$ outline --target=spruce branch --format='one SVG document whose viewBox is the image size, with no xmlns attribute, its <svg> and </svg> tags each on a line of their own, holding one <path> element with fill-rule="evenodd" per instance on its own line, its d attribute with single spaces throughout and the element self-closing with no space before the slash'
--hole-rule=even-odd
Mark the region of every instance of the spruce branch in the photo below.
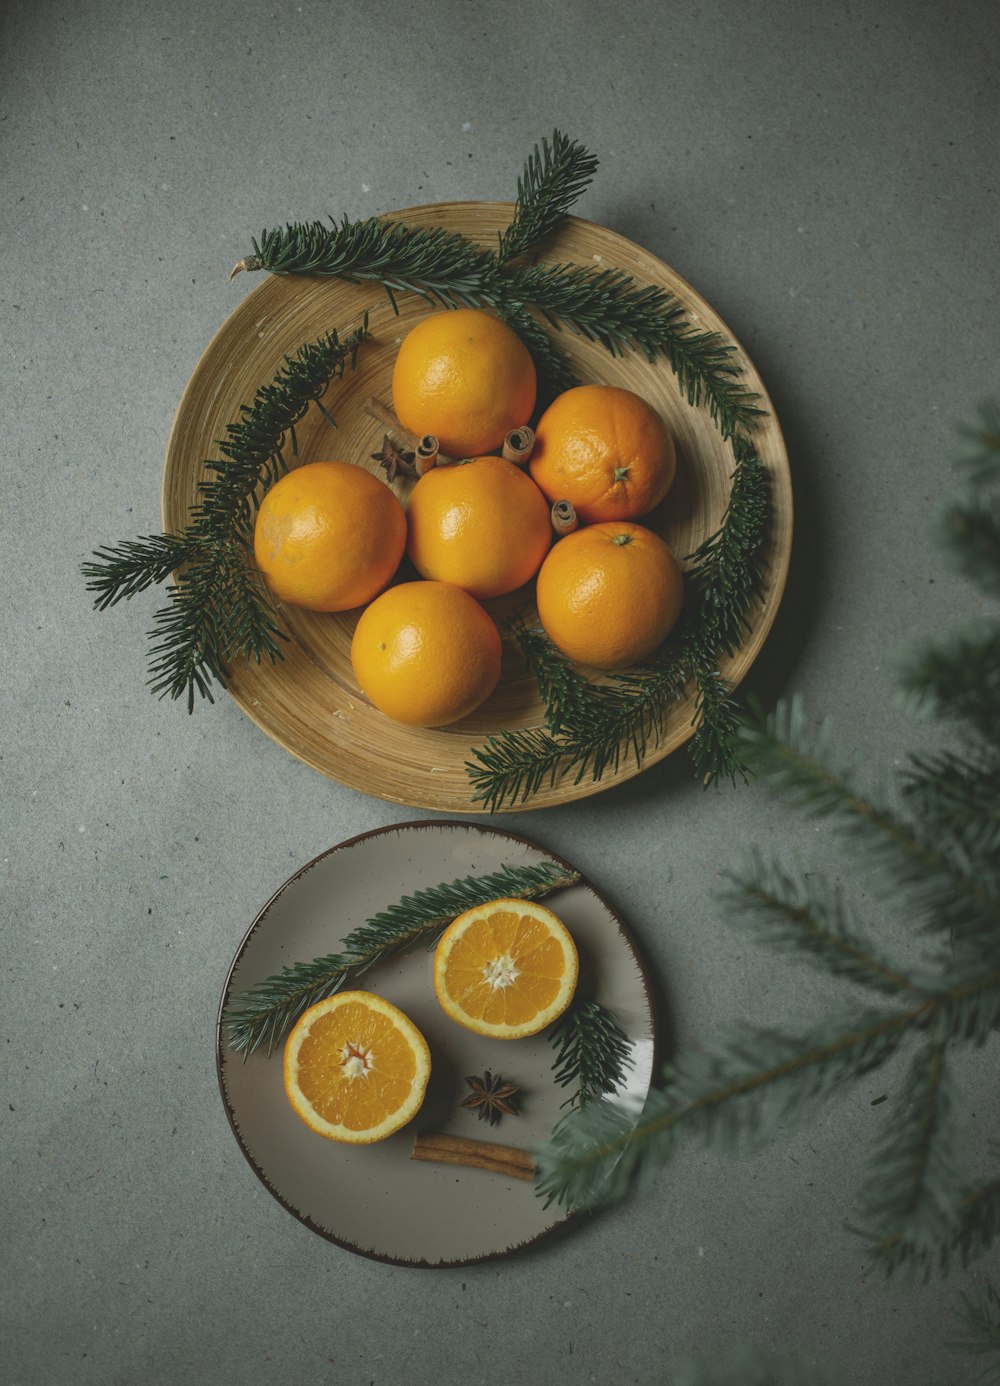
<svg viewBox="0 0 1000 1386">
<path fill-rule="evenodd" d="M 95 607 L 100 611 L 175 577 L 167 589 L 168 603 L 155 613 L 148 657 L 149 687 L 159 697 L 186 698 L 192 712 L 196 694 L 212 702 L 212 683 L 226 687 L 227 670 L 236 659 L 274 662 L 281 657 L 280 642 L 287 638 L 277 622 L 269 596 L 252 567 L 250 545 L 254 516 L 264 493 L 285 470 L 284 447 L 289 443 L 295 448 L 295 428 L 312 402 L 318 405 L 329 384 L 355 365 L 359 348 L 369 335 L 366 319 L 342 340 L 334 330 L 286 357 L 272 382 L 261 387 L 216 444 L 222 457 L 205 463 L 210 475 L 200 483 L 190 522 L 179 534 L 151 535 L 96 550 L 81 569 L 89 590 L 95 593 Z"/>
<path fill-rule="evenodd" d="M 982 405 L 975 421 L 961 429 L 959 434 L 961 445 L 956 464 L 962 478 L 967 485 L 977 489 L 987 489 L 1000 483 L 1000 403 L 993 402 Z"/>
<path fill-rule="evenodd" d="M 341 278 L 352 283 L 372 281 L 382 284 L 395 308 L 394 294 L 410 292 L 445 307 L 478 306 L 490 297 L 496 262 L 494 252 L 479 248 L 459 233 L 440 228 L 413 228 L 386 218 L 373 217 L 353 222 L 345 216 L 325 222 L 289 223 L 284 227 L 264 231 L 253 242 L 253 253 L 236 264 L 229 278 L 242 271 L 265 270 L 273 274 L 296 274 Z"/>
<path fill-rule="evenodd" d="M 506 731 L 487 738 L 483 746 L 473 749 L 474 759 L 466 762 L 465 768 L 473 789 L 472 802 L 482 804 L 485 812 L 498 813 L 503 807 L 525 802 L 547 784 L 554 785 L 560 772 L 564 754 L 563 744 L 543 729 L 528 728 L 516 731 Z"/>
<path fill-rule="evenodd" d="M 988 596 L 1000 597 L 1000 495 L 974 495 L 946 507 L 940 518 L 938 528 L 939 541 L 946 553 L 952 570 L 977 586 Z"/>
<path fill-rule="evenodd" d="M 709 664 L 721 654 L 731 654 L 741 645 L 749 627 L 749 618 L 764 587 L 763 547 L 770 512 L 768 475 L 756 451 L 745 438 L 739 437 L 732 444 L 736 465 L 731 478 L 729 501 L 720 527 L 685 560 L 690 564 L 686 577 L 697 610 L 689 620 L 703 658 Z"/>
<path fill-rule="evenodd" d="M 936 717 L 964 721 L 996 749 L 1000 749 L 1000 624 L 984 622 L 974 628 L 928 642 L 906 655 L 900 664 L 898 682 L 907 702 L 916 710 Z"/>
<path fill-rule="evenodd" d="M 187 533 L 180 535 L 157 534 L 142 536 L 135 540 L 122 542 L 115 548 L 100 548 L 94 551 L 95 562 L 84 562 L 81 571 L 87 579 L 87 589 L 96 593 L 94 605 L 97 610 L 104 610 L 122 600 L 128 600 L 151 587 L 165 582 L 175 570 L 195 557 L 202 546 L 197 537 Z"/>
<path fill-rule="evenodd" d="M 593 1208 L 619 1200 L 631 1187 L 646 1187 L 686 1133 L 732 1149 L 752 1149 L 766 1141 L 777 1128 L 827 1096 L 849 1076 L 857 1076 L 882 1063 L 895 1051 L 913 1017 L 907 1013 L 869 1013 L 851 1016 L 803 1035 L 747 1028 L 718 1055 L 685 1054 L 666 1067 L 662 1086 L 651 1090 L 639 1111 L 607 1098 L 593 1102 L 568 1115 L 539 1153 L 537 1190 L 551 1202 L 576 1208 Z"/>
<path fill-rule="evenodd" d="M 724 895 L 743 922 L 751 925 L 760 941 L 778 950 L 793 949 L 827 972 L 891 996 L 924 994 L 918 983 L 881 956 L 878 949 L 860 932 L 842 891 L 814 873 L 804 878 L 793 877 L 778 861 L 755 853 L 747 870 L 730 875 L 730 885 Z"/>
<path fill-rule="evenodd" d="M 540 627 L 530 627 L 521 619 L 513 623 L 512 628 L 527 665 L 535 677 L 539 693 L 545 705 L 546 726 L 554 736 L 566 732 L 589 718 L 593 686 L 556 650 Z"/>
<path fill-rule="evenodd" d="M 662 1087 L 652 1089 L 639 1112 L 612 1100 L 596 1101 L 569 1115 L 539 1154 L 537 1190 L 553 1202 L 588 1209 L 621 1199 L 632 1186 L 646 1187 L 686 1133 L 734 1151 L 755 1149 L 771 1138 L 778 1127 L 800 1118 L 844 1083 L 882 1065 L 908 1036 L 936 1026 L 946 1042 L 972 1028 L 988 1027 L 1000 1018 L 1000 971 L 993 971 L 919 999 L 907 1008 L 890 1011 L 854 1011 L 803 1034 L 746 1027 L 718 1055 L 684 1053 L 665 1068 Z"/>
<path fill-rule="evenodd" d="M 676 377 L 681 394 L 693 407 L 703 403 L 725 439 L 753 429 L 765 413 L 755 402 L 758 396 L 741 382 L 735 347 L 716 332 L 697 330 L 690 325 L 685 309 L 673 295 L 661 287 L 639 285 L 626 271 L 562 263 L 511 270 L 504 283 L 505 301 L 533 305 L 555 328 L 564 328 L 600 345 L 614 357 L 638 350 L 649 360 L 666 359 Z"/>
<path fill-rule="evenodd" d="M 242 992 L 227 1004 L 221 1022 L 229 1047 L 247 1057 L 263 1044 L 269 1056 L 308 1007 L 342 990 L 349 980 L 357 980 L 382 960 L 419 942 L 431 944 L 459 913 L 498 898 L 538 899 L 576 883 L 580 875 L 552 862 L 533 866 L 507 866 L 477 877 L 466 877 L 417 890 L 368 919 L 346 936 L 339 952 L 289 966 Z"/>
<path fill-rule="evenodd" d="M 902 781 L 903 799 L 923 824 L 928 835 L 938 840 L 962 835 L 969 829 L 982 829 L 993 833 L 997 851 L 1000 852 L 1000 799 L 996 788 L 1000 781 L 1000 748 L 985 746 L 978 748 L 974 759 L 970 753 L 949 751 L 911 756 Z"/>
<path fill-rule="evenodd" d="M 1000 1236 L 1000 1177 L 976 1186 L 963 1185 L 957 1213 L 956 1225 L 949 1239 L 937 1245 L 914 1246 L 909 1263 L 899 1256 L 899 1263 L 925 1279 L 935 1270 L 947 1277 L 955 1261 L 964 1268 L 991 1248 Z M 879 1249 L 884 1258 L 894 1258 L 898 1234 L 885 1239 Z M 993 1158 L 1000 1161 L 1000 1146 L 993 1144 Z"/>
<path fill-rule="evenodd" d="M 847 775 L 828 766 L 831 738 L 826 726 L 816 733 L 808 726 L 799 699 L 788 705 L 780 705 L 772 715 L 742 728 L 740 739 L 747 764 L 773 789 L 805 812 L 833 818 L 839 829 L 886 867 L 893 890 L 904 890 L 913 905 L 924 913 L 928 928 L 942 931 L 968 943 L 987 942 L 1000 928 L 1000 863 L 982 855 L 970 839 L 961 848 L 928 838 L 917 823 L 855 791 Z"/>
<path fill-rule="evenodd" d="M 534 149 L 518 179 L 516 207 L 512 222 L 499 238 L 498 259 L 501 264 L 521 256 L 554 229 L 590 183 L 598 166 L 598 160 L 581 145 L 555 129 L 551 145 L 544 139 Z"/>
<path fill-rule="evenodd" d="M 963 1198 L 960 1211 L 960 1224 L 952 1246 L 939 1249 L 940 1269 L 946 1274 L 949 1268 L 949 1254 L 954 1249 L 964 1267 L 987 1250 L 1000 1238 L 1000 1176 L 984 1184 L 968 1189 Z M 1000 1146 L 993 1145 L 994 1160 L 1000 1161 Z"/>
<path fill-rule="evenodd" d="M 737 735 L 742 719 L 742 710 L 733 698 L 731 686 L 714 667 L 698 662 L 695 667 L 696 697 L 693 721 L 696 729 L 689 745 L 689 753 L 696 773 L 706 785 L 725 779 L 735 784 L 737 777 L 748 778 L 747 768 L 739 754 Z"/>
<path fill-rule="evenodd" d="M 553 1066 L 556 1082 L 563 1088 L 575 1083 L 574 1090 L 563 1106 L 572 1110 L 614 1092 L 625 1079 L 627 1070 L 632 1066 L 631 1051 L 627 1038 L 611 1012 L 596 1000 L 574 1001 L 550 1029 L 549 1037 L 557 1052 Z"/>
<path fill-rule="evenodd" d="M 318 404 L 331 383 L 355 368 L 360 346 L 369 338 L 366 313 L 361 326 L 341 340 L 335 329 L 313 342 L 302 345 L 292 357 L 286 355 L 273 380 L 259 388 L 250 404 L 241 406 L 239 419 L 226 425 L 225 436 L 216 443 L 223 458 L 205 463 L 211 475 L 199 485 L 199 501 L 191 513 L 194 530 L 214 536 L 249 535 L 262 495 L 285 471 L 284 444 L 294 436 L 294 428 L 312 403 Z"/>
<path fill-rule="evenodd" d="M 897 1108 L 880 1145 L 871 1160 L 861 1196 L 863 1230 L 878 1260 L 888 1274 L 902 1266 L 923 1265 L 926 1276 L 928 1263 L 942 1245 L 950 1245 L 958 1230 L 963 1180 L 955 1146 L 953 1085 L 948 1072 L 945 1028 L 940 1022 L 915 1056 Z"/>
<path fill-rule="evenodd" d="M 544 786 L 572 773 L 577 784 L 589 775 L 595 781 L 630 757 L 640 766 L 650 743 L 658 741 L 665 712 L 684 688 L 684 667 L 675 660 L 612 674 L 610 684 L 598 685 L 568 673 L 560 675 L 555 672 L 560 658 L 551 650 L 535 660 L 554 704 L 546 716 L 556 723 L 572 715 L 573 721 L 557 736 L 537 728 L 501 732 L 473 751 L 474 759 L 465 764 L 473 789 L 473 802 L 483 803 L 490 811 L 525 800 Z M 539 639 L 536 650 L 543 648 Z"/>
<path fill-rule="evenodd" d="M 522 305 L 508 304 L 501 298 L 496 306 L 500 316 L 517 334 L 528 349 L 536 366 L 539 399 L 547 400 L 579 383 L 567 354 L 556 347 L 548 333 L 527 308 Z"/>
<path fill-rule="evenodd" d="M 947 1346 L 957 1352 L 970 1355 L 991 1355 L 992 1360 L 986 1363 L 971 1381 L 970 1386 L 998 1386 L 1000 1382 L 1000 1295 L 990 1281 L 984 1281 L 960 1295 L 960 1307 L 954 1311 L 965 1329 L 963 1336 L 948 1341 Z"/>
<path fill-rule="evenodd" d="M 545 708 L 545 727 L 500 733 L 474 752 L 466 767 L 473 787 L 473 799 L 493 811 L 522 801 L 567 775 L 598 780 L 630 757 L 639 768 L 651 745 L 657 745 L 666 713 L 693 681 L 697 690 L 691 751 L 696 769 L 705 782 L 746 774 L 737 733 L 738 714 L 729 683 L 719 674 L 717 660 L 734 649 L 742 637 L 764 577 L 757 558 L 764 541 L 769 510 L 767 476 L 753 447 L 739 444 L 730 498 L 720 528 L 691 555 L 693 570 L 685 616 L 675 637 L 648 663 L 611 674 L 609 683 L 593 683 L 573 668 L 540 631 L 517 628 L 519 643 L 536 678 Z"/>
</svg>

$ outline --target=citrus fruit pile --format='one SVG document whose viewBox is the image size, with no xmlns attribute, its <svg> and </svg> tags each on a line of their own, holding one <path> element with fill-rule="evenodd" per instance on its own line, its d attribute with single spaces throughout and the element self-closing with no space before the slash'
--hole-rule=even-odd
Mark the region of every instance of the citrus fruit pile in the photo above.
<svg viewBox="0 0 1000 1386">
<path fill-rule="evenodd" d="M 513 433 L 530 425 L 536 406 L 536 374 L 531 355 L 513 330 L 491 313 L 472 308 L 431 313 L 400 344 L 392 375 L 392 402 L 399 423 L 417 438 L 436 437 L 442 453 L 459 460 L 427 469 L 412 487 L 406 510 L 388 486 L 362 467 L 340 461 L 309 463 L 291 471 L 268 491 L 259 507 L 254 536 L 255 563 L 273 593 L 289 604 L 324 613 L 362 609 L 352 643 L 352 663 L 359 686 L 372 704 L 393 720 L 419 727 L 442 727 L 466 717 L 490 697 L 501 676 L 501 641 L 494 619 L 481 604 L 535 584 L 539 619 L 551 642 L 572 661 L 605 670 L 644 660 L 665 638 L 679 617 L 683 598 L 682 571 L 662 538 L 637 520 L 657 508 L 672 486 L 676 465 L 674 442 L 657 412 L 635 392 L 608 385 L 580 385 L 557 396 L 536 423 L 534 447 L 526 468 L 494 454 Z M 568 503 L 580 527 L 553 542 L 554 506 Z M 404 552 L 421 581 L 397 581 Z"/>
<path fill-rule="evenodd" d="M 287 1038 L 284 1054 L 284 1087 L 292 1108 L 311 1130 L 330 1140 L 351 1144 L 372 1144 L 392 1135 L 416 1115 L 423 1103 L 431 1069 L 430 1049 L 424 1037 L 410 1018 L 383 997 L 367 991 L 344 991 L 319 1002 L 303 1012 Z M 441 935 L 434 956 L 434 989 L 442 1009 L 454 1022 L 479 1035 L 511 1041 L 535 1035 L 555 1021 L 570 1005 L 578 980 L 578 955 L 572 936 L 557 915 L 539 903 L 516 899 L 497 899 L 460 914 Z"/>
</svg>

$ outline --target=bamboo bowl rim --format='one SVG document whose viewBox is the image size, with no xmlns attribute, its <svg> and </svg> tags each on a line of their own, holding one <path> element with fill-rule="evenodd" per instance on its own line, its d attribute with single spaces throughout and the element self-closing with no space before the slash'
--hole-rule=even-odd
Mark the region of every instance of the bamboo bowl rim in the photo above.
<svg viewBox="0 0 1000 1386">
<path fill-rule="evenodd" d="M 500 687 L 481 709 L 461 722 L 435 731 L 404 727 L 379 714 L 358 689 L 350 662 L 350 640 L 359 612 L 322 615 L 276 604 L 289 640 L 279 663 L 232 667 L 226 691 L 249 718 L 287 751 L 332 780 L 395 804 L 443 812 L 486 813 L 473 794 L 465 767 L 473 751 L 501 730 L 543 726 L 542 704 L 506 623 L 533 610 L 531 590 L 484 603 L 502 628 L 504 660 Z M 398 317 L 379 284 L 271 275 L 244 297 L 207 344 L 182 394 L 166 448 L 162 496 L 164 530 L 182 530 L 226 426 L 299 347 L 335 327 L 344 336 L 368 311 L 371 339 L 358 353 L 357 368 L 332 385 L 323 400 L 339 425 L 335 433 L 313 407 L 296 427 L 298 455 L 290 465 L 336 456 L 378 471 L 370 456 L 381 443 L 383 428 L 363 411 L 363 400 L 373 394 L 389 403 L 392 361 L 400 339 L 417 321 L 440 308 L 412 295 L 398 297 Z M 569 215 L 541 249 L 544 260 L 623 269 L 640 284 L 658 284 L 680 301 L 693 328 L 718 332 L 735 347 L 734 359 L 766 414 L 752 436 L 769 478 L 772 514 L 764 555 L 765 587 L 740 650 L 720 662 L 720 671 L 735 687 L 746 676 L 772 626 L 786 585 L 791 552 L 793 506 L 787 451 L 771 400 L 751 360 L 727 325 L 702 296 L 669 266 L 625 237 L 593 222 Z M 678 477 L 664 505 L 642 521 L 661 533 L 681 559 L 719 527 L 728 499 L 733 460 L 703 404 L 693 408 L 682 398 L 666 361 L 649 362 L 638 352 L 614 358 L 601 347 L 565 330 L 553 333 L 558 346 L 569 354 L 580 379 L 633 388 L 658 409 L 674 436 L 678 453 Z M 497 812 L 520 812 L 572 802 L 626 781 L 675 751 L 693 735 L 694 694 L 690 693 L 668 710 L 639 767 L 629 754 L 596 781 L 567 772 L 522 802 L 505 806 Z M 513 203 L 466 201 L 417 206 L 386 214 L 407 224 L 456 230 L 487 246 L 510 221 Z M 400 477 L 392 486 L 404 501 L 411 483 Z"/>
</svg>

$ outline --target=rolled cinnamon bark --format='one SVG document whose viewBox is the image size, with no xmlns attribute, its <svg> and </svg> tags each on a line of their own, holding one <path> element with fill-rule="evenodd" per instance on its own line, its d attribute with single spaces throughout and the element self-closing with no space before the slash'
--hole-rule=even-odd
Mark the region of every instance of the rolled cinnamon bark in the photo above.
<svg viewBox="0 0 1000 1386">
<path fill-rule="evenodd" d="M 578 518 L 572 503 L 564 499 L 554 503 L 551 512 L 551 521 L 553 530 L 558 537 L 562 537 L 572 532 L 578 528 Z"/>
<path fill-rule="evenodd" d="M 444 1133 L 419 1133 L 415 1138 L 410 1158 L 414 1160 L 469 1167 L 529 1182 L 533 1181 L 535 1174 L 534 1158 L 527 1152 L 517 1148 Z"/>
<path fill-rule="evenodd" d="M 533 429 L 526 425 L 509 431 L 504 441 L 502 455 L 506 460 L 511 461 L 518 465 L 524 465 L 529 459 L 534 448 L 535 436 Z"/>
</svg>

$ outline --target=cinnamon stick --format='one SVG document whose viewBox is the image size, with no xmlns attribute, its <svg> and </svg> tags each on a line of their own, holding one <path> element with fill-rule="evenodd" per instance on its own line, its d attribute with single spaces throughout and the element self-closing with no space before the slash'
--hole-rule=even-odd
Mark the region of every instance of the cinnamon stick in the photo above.
<svg viewBox="0 0 1000 1386">
<path fill-rule="evenodd" d="M 578 518 L 572 503 L 564 499 L 554 502 L 551 511 L 551 519 L 552 527 L 557 537 L 562 537 L 576 530 L 578 526 Z"/>
<path fill-rule="evenodd" d="M 428 434 L 421 438 L 415 451 L 414 464 L 418 477 L 422 476 L 437 464 L 440 450 L 438 439 L 433 435 Z"/>
<path fill-rule="evenodd" d="M 524 465 L 529 459 L 534 448 L 535 436 L 534 430 L 526 425 L 509 431 L 505 438 L 501 455 L 507 460 L 519 465 Z"/>
<path fill-rule="evenodd" d="M 380 422 L 395 440 L 399 444 L 414 454 L 419 476 L 424 473 L 418 469 L 422 464 L 426 471 L 432 465 L 447 465 L 456 460 L 432 447 L 428 450 L 424 445 L 429 441 L 437 443 L 432 434 L 420 439 L 404 427 L 389 407 L 374 397 L 366 397 L 361 406 L 365 413 Z M 433 461 L 420 462 L 422 457 L 426 459 L 428 451 L 433 454 Z"/>
<path fill-rule="evenodd" d="M 529 1182 L 533 1181 L 535 1174 L 535 1162 L 529 1152 L 517 1148 L 444 1133 L 424 1132 L 416 1135 L 410 1157 L 414 1160 L 469 1167 Z"/>
<path fill-rule="evenodd" d="M 415 453 L 421 440 L 404 428 L 392 411 L 385 405 L 374 397 L 369 397 L 364 400 L 362 407 L 365 412 L 378 421 L 392 434 L 396 441 Z"/>
</svg>

